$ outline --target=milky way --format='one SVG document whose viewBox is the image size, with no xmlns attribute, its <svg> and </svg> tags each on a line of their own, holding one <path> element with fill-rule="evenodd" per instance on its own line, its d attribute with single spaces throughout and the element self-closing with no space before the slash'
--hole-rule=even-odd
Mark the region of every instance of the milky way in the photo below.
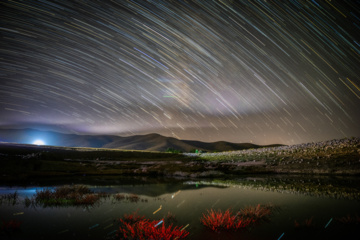
<svg viewBox="0 0 360 240">
<path fill-rule="evenodd" d="M 32 127 L 85 134 L 110 134 L 126 136 L 136 134 L 157 133 L 167 136 L 205 141 L 225 140 L 235 142 L 252 142 L 260 144 L 278 143 L 289 144 L 356 136 L 360 136 L 360 1 L 351 0 L 277 1 L 264 0 L 238 1 L 176 1 L 64 0 L 12 0 L 3 0 L 0 4 L 1 8 L 0 81 L 0 128 L 19 128 Z"/>
</svg>

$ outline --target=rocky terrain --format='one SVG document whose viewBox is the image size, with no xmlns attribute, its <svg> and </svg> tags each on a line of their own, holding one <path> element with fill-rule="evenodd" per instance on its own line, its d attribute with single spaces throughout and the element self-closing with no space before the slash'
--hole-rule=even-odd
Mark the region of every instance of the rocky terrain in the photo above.
<svg viewBox="0 0 360 240">
<path fill-rule="evenodd" d="M 294 145 L 268 148 L 253 149 L 238 151 L 215 153 L 204 153 L 196 155 L 205 160 L 211 165 L 213 164 L 226 166 L 230 166 L 228 169 L 232 172 L 239 172 L 252 170 L 258 172 L 291 173 L 305 173 L 348 174 L 360 174 L 360 138 L 355 138 L 336 139 L 327 141 Z M 195 156 L 195 154 L 188 153 L 187 156 Z"/>
</svg>

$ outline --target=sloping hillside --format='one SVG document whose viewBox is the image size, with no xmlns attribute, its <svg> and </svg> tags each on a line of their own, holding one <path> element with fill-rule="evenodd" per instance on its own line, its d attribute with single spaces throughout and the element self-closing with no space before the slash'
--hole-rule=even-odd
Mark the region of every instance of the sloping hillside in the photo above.
<svg viewBox="0 0 360 240">
<path fill-rule="evenodd" d="M 222 141 L 210 143 L 198 141 L 182 140 L 157 134 L 138 135 L 126 137 L 107 135 L 88 135 L 66 134 L 48 131 L 40 131 L 32 129 L 0 129 L 0 142 L 9 142 L 27 144 L 32 144 L 35 140 L 40 139 L 44 141 L 46 145 L 70 147 L 81 147 L 104 148 L 109 148 L 129 150 L 163 151 L 170 149 L 183 152 L 195 151 L 195 149 L 208 152 L 215 152 L 241 150 L 245 149 L 265 147 L 249 143 L 233 143 Z M 275 147 L 280 145 L 271 145 Z"/>
</svg>

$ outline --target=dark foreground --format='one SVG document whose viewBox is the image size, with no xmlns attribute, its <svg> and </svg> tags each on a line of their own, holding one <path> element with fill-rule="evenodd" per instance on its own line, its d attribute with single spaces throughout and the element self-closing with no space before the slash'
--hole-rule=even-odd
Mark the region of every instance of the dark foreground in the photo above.
<svg viewBox="0 0 360 240">
<path fill-rule="evenodd" d="M 336 175 L 360 175 L 360 138 L 351 138 L 315 143 L 268 148 L 264 148 L 230 152 L 193 154 L 189 153 L 180 154 L 155 152 L 115 150 L 111 149 L 77 148 L 0 143 L 0 179 L 7 180 L 20 180 L 35 177 L 67 176 L 102 175 L 112 175 L 184 177 L 198 178 L 250 174 L 313 174 Z"/>
<path fill-rule="evenodd" d="M 360 222 L 360 200 L 359 178 L 351 176 L 310 176 L 270 175 L 241 177 L 230 180 L 219 178 L 191 180 L 187 179 L 153 178 L 149 177 L 81 176 L 68 178 L 62 177 L 55 182 L 53 178 L 35 182 L 28 182 L 21 185 L 0 185 L 0 210 L 1 214 L 0 239 L 97 239 L 111 240 L 124 239 L 132 240 L 137 239 L 188 239 L 194 240 L 217 239 L 235 240 L 242 239 L 262 240 L 275 239 L 288 240 L 307 239 L 358 239 Z"/>
</svg>

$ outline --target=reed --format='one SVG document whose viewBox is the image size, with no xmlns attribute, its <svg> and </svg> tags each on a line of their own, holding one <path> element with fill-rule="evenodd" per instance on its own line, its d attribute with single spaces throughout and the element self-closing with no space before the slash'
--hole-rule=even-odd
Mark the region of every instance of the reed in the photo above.
<svg viewBox="0 0 360 240">
<path fill-rule="evenodd" d="M 35 199 L 35 203 L 43 205 L 44 207 L 49 206 L 63 206 L 70 205 L 74 206 L 79 205 L 89 206 L 98 203 L 101 198 L 105 198 L 109 196 L 108 194 L 104 193 L 93 193 L 90 189 L 85 186 L 79 185 L 73 186 L 61 186 L 54 189 L 55 190 L 46 189 L 36 192 L 34 199 Z"/>
</svg>

